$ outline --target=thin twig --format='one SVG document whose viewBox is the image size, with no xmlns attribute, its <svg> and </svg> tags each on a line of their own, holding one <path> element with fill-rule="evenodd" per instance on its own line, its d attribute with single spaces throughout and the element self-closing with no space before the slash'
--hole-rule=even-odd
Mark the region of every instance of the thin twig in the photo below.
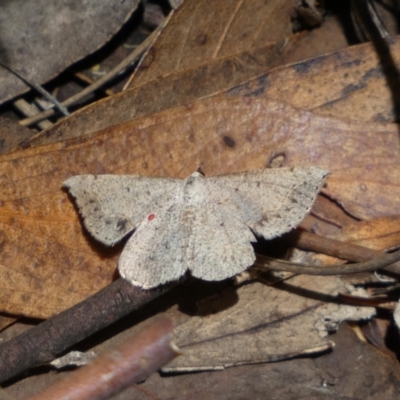
<svg viewBox="0 0 400 400">
<path fill-rule="evenodd" d="M 172 335 L 174 324 L 173 320 L 165 314 L 161 314 L 152 320 L 136 334 L 117 346 L 107 351 L 86 366 L 73 372 L 35 396 L 28 396 L 33 400 L 48 400 L 52 399 L 65 400 L 69 399 L 80 400 L 99 400 L 108 399 L 133 384 L 141 381 L 170 361 L 179 354 L 177 348 L 172 341 Z"/>
<path fill-rule="evenodd" d="M 13 102 L 13 106 L 19 110 L 24 116 L 31 116 L 35 115 L 40 111 L 38 107 L 36 107 L 36 105 L 28 103 L 27 101 L 22 98 L 18 99 Z M 53 125 L 50 121 L 46 119 L 41 121 L 37 124 L 39 128 L 43 130 L 48 128 L 52 126 Z"/>
<path fill-rule="evenodd" d="M 293 246 L 304 251 L 311 251 L 316 253 L 320 253 L 352 262 L 361 262 L 366 261 L 380 257 L 385 254 L 384 252 L 372 249 L 349 242 L 345 242 L 329 238 L 324 237 L 304 231 L 296 231 L 292 234 L 288 235 L 288 239 Z M 400 269 L 400 261 L 381 269 L 384 271 L 399 273 Z"/>
<path fill-rule="evenodd" d="M 337 298 L 340 301 L 350 304 L 368 307 L 377 307 L 383 304 L 388 303 L 392 303 L 396 302 L 394 298 L 391 299 L 386 296 L 378 297 L 370 297 L 370 298 L 351 295 L 344 293 L 338 293 Z M 389 304 L 386 308 L 394 309 L 394 307 Z"/>
<path fill-rule="evenodd" d="M 258 255 L 254 264 L 256 268 L 264 270 L 270 270 L 285 271 L 302 274 L 326 276 L 330 275 L 351 274 L 378 270 L 400 260 L 400 250 L 395 252 L 366 262 L 351 264 L 337 264 L 326 266 L 320 266 L 306 265 L 288 262 L 288 261 L 274 259 L 266 256 Z"/>
<path fill-rule="evenodd" d="M 94 82 L 93 80 L 83 73 L 79 72 L 76 72 L 74 75 L 75 77 L 88 85 L 92 85 Z M 112 89 L 108 88 L 106 89 L 104 89 L 104 93 L 108 96 L 112 96 L 116 94 Z"/>
<path fill-rule="evenodd" d="M 158 289 L 144 290 L 137 287 L 120 278 L 92 296 L 16 337 L 0 345 L 0 382 L 7 380 L 33 366 L 53 360 L 59 354 L 76 343 L 88 337 L 92 334 L 106 327 L 149 302 L 171 288 L 171 284 Z"/>
<path fill-rule="evenodd" d="M 69 113 L 67 109 L 53 96 L 42 87 L 40 85 L 31 82 L 19 73 L 7 65 L 0 62 L 0 65 L 14 75 L 28 86 L 34 89 L 40 93 L 52 103 L 65 115 L 69 115 Z"/>
</svg>

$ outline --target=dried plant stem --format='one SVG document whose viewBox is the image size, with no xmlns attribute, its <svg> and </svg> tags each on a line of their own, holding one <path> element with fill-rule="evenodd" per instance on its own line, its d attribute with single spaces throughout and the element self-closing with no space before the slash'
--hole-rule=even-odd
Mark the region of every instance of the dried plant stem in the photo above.
<svg viewBox="0 0 400 400">
<path fill-rule="evenodd" d="M 53 399 L 64 400 L 68 399 L 81 400 L 96 400 L 107 399 L 133 384 L 141 381 L 170 361 L 178 354 L 176 346 L 171 342 L 174 323 L 172 319 L 163 313 L 156 317 L 136 334 L 114 348 L 110 349 L 86 366 L 73 372 L 35 396 L 28 396 L 32 400 L 48 400 Z"/>
<path fill-rule="evenodd" d="M 334 257 L 354 262 L 361 262 L 366 261 L 380 257 L 386 253 L 368 248 L 349 242 L 345 242 L 320 236 L 304 231 L 297 231 L 288 237 L 293 246 L 302 250 L 325 254 Z M 400 273 L 400 262 L 396 262 L 381 269 L 384 271 L 388 271 L 396 273 Z"/>
<path fill-rule="evenodd" d="M 171 286 L 150 290 L 143 290 L 120 278 L 89 298 L 62 312 L 56 316 L 47 320 L 7 342 L 0 344 L 0 383 L 13 377 L 27 369 L 36 365 L 53 360 L 56 356 L 74 344 L 86 338 L 92 334 L 106 327 L 152 300 L 168 290 Z"/>
<path fill-rule="evenodd" d="M 33 104 L 28 103 L 27 101 L 22 98 L 18 99 L 13 102 L 14 107 L 18 109 L 20 112 L 26 116 L 32 116 L 37 114 L 40 110 Z M 48 128 L 52 126 L 53 124 L 48 120 L 43 120 L 37 124 L 39 128 L 43 130 Z"/>
<path fill-rule="evenodd" d="M 41 94 L 48 100 L 52 103 L 65 115 L 69 115 L 69 113 L 67 109 L 60 103 L 58 101 L 55 97 L 42 87 L 39 85 L 35 83 L 31 82 L 27 79 L 20 73 L 18 72 L 14 69 L 1 62 L 0 61 L 0 65 L 14 75 L 28 86 L 35 90 Z"/>
<path fill-rule="evenodd" d="M 338 293 L 337 298 L 340 301 L 345 302 L 343 303 L 369 307 L 377 307 L 383 304 L 388 303 L 385 309 L 394 309 L 394 305 L 395 303 L 393 297 L 391 300 L 388 296 L 374 297 L 369 298 L 351 295 L 344 293 Z"/>
<path fill-rule="evenodd" d="M 326 266 L 319 266 L 307 265 L 292 263 L 287 261 L 274 259 L 266 256 L 258 255 L 254 264 L 256 268 L 264 270 L 272 270 L 285 271 L 302 274 L 326 276 L 331 275 L 350 274 L 378 270 L 400 260 L 400 249 L 392 254 L 388 254 L 372 260 L 364 262 L 352 264 L 337 264 Z"/>
</svg>

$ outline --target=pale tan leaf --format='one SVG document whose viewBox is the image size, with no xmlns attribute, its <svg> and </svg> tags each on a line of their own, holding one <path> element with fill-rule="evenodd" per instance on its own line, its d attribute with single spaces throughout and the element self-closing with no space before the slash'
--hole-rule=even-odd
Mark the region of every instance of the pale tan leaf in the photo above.
<svg viewBox="0 0 400 400">
<path fill-rule="evenodd" d="M 256 283 L 244 286 L 236 291 L 229 291 L 223 299 L 216 297 L 203 306 L 210 315 L 193 317 L 175 330 L 175 340 L 183 354 L 162 369 L 169 372 L 221 369 L 237 365 L 275 361 L 294 357 L 314 348 L 316 352 L 329 349 L 327 338 L 328 332 L 336 330 L 339 322 L 347 319 L 356 320 L 370 318 L 375 314 L 374 308 L 356 307 L 323 302 L 339 292 L 351 292 L 350 287 L 345 285 L 338 277 L 310 277 L 302 275 L 292 278 L 288 282 L 276 287 Z M 225 307 L 222 311 L 217 309 L 221 304 Z"/>
</svg>

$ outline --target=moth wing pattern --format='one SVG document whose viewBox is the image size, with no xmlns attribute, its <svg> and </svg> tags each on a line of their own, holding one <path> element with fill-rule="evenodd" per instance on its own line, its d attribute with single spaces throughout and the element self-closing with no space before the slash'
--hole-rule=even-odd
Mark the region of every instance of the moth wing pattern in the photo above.
<svg viewBox="0 0 400 400">
<path fill-rule="evenodd" d="M 193 276 L 210 281 L 218 281 L 234 276 L 253 264 L 255 256 L 251 243 L 256 241 L 254 234 L 270 239 L 277 237 L 297 226 L 311 208 L 328 172 L 317 167 L 298 167 L 292 168 L 262 169 L 228 175 L 206 178 L 196 171 L 184 180 L 130 175 L 87 175 L 75 176 L 65 181 L 64 185 L 75 199 L 85 226 L 92 236 L 106 245 L 114 245 L 135 228 L 134 233 L 128 240 L 121 255 L 118 266 L 121 276 L 132 283 L 146 289 L 155 287 L 180 278 L 189 270 Z"/>
<path fill-rule="evenodd" d="M 222 280 L 234 276 L 253 264 L 255 257 L 251 242 L 257 241 L 250 229 L 244 224 L 236 219 L 224 214 L 223 210 L 216 206 L 205 196 L 200 194 L 204 201 L 197 204 L 195 209 L 180 199 L 173 201 L 158 213 L 152 214 L 143 220 L 127 243 L 121 255 L 118 266 L 121 276 L 135 285 L 148 289 L 180 278 L 188 269 L 196 277 L 210 281 Z"/>
<path fill-rule="evenodd" d="M 293 168 L 280 168 L 262 169 L 239 173 L 217 176 L 208 178 L 209 182 L 216 185 L 215 194 L 217 199 L 223 195 L 223 205 L 227 208 L 258 235 L 268 240 L 279 236 L 295 227 L 299 224 L 310 209 L 329 171 L 315 167 L 295 167 Z"/>
<path fill-rule="evenodd" d="M 182 180 L 175 179 L 147 177 L 132 175 L 78 175 L 70 178 L 63 183 L 75 200 L 86 229 L 93 237 L 107 246 L 111 246 L 118 242 L 138 225 L 146 215 L 151 213 L 173 198 L 175 194 L 175 190 Z"/>
<path fill-rule="evenodd" d="M 226 213 L 223 207 L 219 207 L 214 202 L 210 202 L 199 209 L 194 218 L 194 222 L 191 226 L 192 231 L 189 240 L 189 249 L 192 249 L 188 255 L 188 267 L 191 272 L 192 276 L 200 278 L 209 281 L 218 281 L 229 278 L 242 272 L 254 263 L 255 259 L 254 250 L 250 242 L 256 242 L 256 238 L 249 228 L 239 220 Z"/>
</svg>

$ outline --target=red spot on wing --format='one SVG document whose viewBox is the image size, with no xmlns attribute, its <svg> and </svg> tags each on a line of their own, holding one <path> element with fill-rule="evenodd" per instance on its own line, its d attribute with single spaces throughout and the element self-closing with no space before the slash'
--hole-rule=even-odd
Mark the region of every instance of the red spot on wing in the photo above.
<svg viewBox="0 0 400 400">
<path fill-rule="evenodd" d="M 148 221 L 152 221 L 155 217 L 155 214 L 150 214 L 148 217 Z"/>
</svg>

